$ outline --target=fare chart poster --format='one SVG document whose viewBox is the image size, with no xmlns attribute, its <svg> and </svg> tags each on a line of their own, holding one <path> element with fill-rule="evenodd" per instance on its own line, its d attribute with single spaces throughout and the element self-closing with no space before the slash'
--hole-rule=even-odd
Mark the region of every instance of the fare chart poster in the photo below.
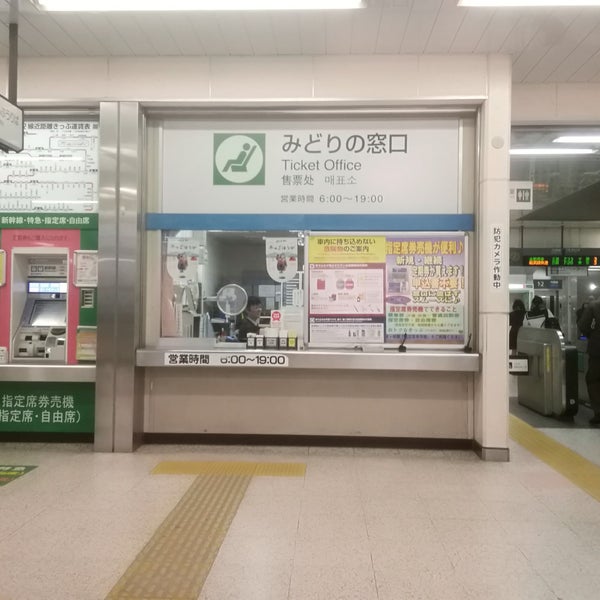
<svg viewBox="0 0 600 600">
<path fill-rule="evenodd" d="M 334 345 L 397 344 L 406 339 L 406 344 L 437 346 L 464 345 L 465 339 L 466 235 L 460 234 L 329 235 L 311 236 L 309 240 L 309 274 L 308 289 L 309 343 L 317 346 Z"/>
</svg>

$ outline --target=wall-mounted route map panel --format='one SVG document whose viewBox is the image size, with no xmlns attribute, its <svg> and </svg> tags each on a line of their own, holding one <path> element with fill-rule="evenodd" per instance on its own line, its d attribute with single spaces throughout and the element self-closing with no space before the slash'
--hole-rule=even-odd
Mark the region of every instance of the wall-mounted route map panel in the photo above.
<svg viewBox="0 0 600 600">
<path fill-rule="evenodd" d="M 97 212 L 98 196 L 99 131 L 97 122 L 89 120 L 27 120 L 24 127 L 24 150 L 19 153 L 0 153 L 0 212 L 73 213 Z"/>
</svg>

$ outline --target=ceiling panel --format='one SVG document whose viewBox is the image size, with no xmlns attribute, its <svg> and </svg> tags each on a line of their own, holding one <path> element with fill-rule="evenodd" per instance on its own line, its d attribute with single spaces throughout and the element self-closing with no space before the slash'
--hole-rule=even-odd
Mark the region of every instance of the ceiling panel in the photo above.
<svg viewBox="0 0 600 600">
<path fill-rule="evenodd" d="M 353 11 L 352 15 L 351 44 L 350 52 L 353 54 L 374 54 L 377 46 L 377 40 L 381 19 L 381 10 L 374 9 L 366 11 Z"/>
<path fill-rule="evenodd" d="M 53 18 L 56 23 L 75 41 L 82 51 L 81 56 L 104 56 L 107 52 L 106 48 L 102 45 L 90 29 L 84 23 L 79 16 L 71 13 L 57 13 Z M 126 22 L 125 18 L 123 21 Z"/>
<path fill-rule="evenodd" d="M 245 27 L 248 33 L 254 55 L 260 56 L 277 55 L 277 49 L 270 15 L 261 15 L 256 12 L 246 12 L 244 16 Z"/>
<path fill-rule="evenodd" d="M 319 11 L 314 11 L 311 13 L 307 12 L 299 13 L 302 54 L 311 55 L 321 55 L 326 54 L 327 46 L 327 30 L 325 20 L 325 15 Z M 347 31 L 344 35 L 348 35 Z"/>
<path fill-rule="evenodd" d="M 84 14 L 82 13 L 80 17 L 83 23 L 95 37 L 104 49 L 104 55 L 123 56 L 128 56 L 132 55 L 131 49 L 124 39 L 115 28 L 110 18 L 100 14 Z"/>
<path fill-rule="evenodd" d="M 21 18 L 19 25 L 19 38 L 26 42 L 36 54 L 43 56 L 61 56 L 62 54 L 56 45 L 48 39 L 34 27 L 29 22 L 26 18 Z"/>
<path fill-rule="evenodd" d="M 241 14 L 233 12 L 222 12 L 217 15 L 217 19 L 225 44 L 226 50 L 228 55 L 241 56 L 248 56 L 253 54 L 252 45 Z"/>
<path fill-rule="evenodd" d="M 33 15 L 25 17 L 30 24 L 35 29 L 45 38 L 52 41 L 51 43 L 55 46 L 60 53 L 64 55 L 80 55 L 84 54 L 84 50 L 70 35 L 68 30 L 63 29 L 53 18 L 42 17 L 38 15 Z"/>
<path fill-rule="evenodd" d="M 143 14 L 136 14 L 134 18 L 146 38 L 152 45 L 155 49 L 156 54 L 160 56 L 176 56 L 181 54 L 180 49 L 175 39 L 173 31 L 174 29 L 173 19 L 177 24 L 179 16 L 175 15 L 163 15 L 148 13 Z"/>
<path fill-rule="evenodd" d="M 353 15 L 347 10 L 344 15 L 328 14 L 325 17 L 326 39 L 326 54 L 333 55 L 348 55 L 351 51 L 352 43 L 353 21 Z"/>
<path fill-rule="evenodd" d="M 376 48 L 376 53 L 389 54 L 399 54 L 401 45 L 408 22 L 408 18 L 410 14 L 410 6 L 396 8 L 384 8 L 382 12 L 382 17 L 380 23 L 379 33 Z"/>
<path fill-rule="evenodd" d="M 535 36 L 541 25 L 541 19 L 529 14 L 519 17 L 519 18 L 498 51 L 503 54 L 509 54 L 513 56 L 513 60 L 517 60 L 522 51 L 526 48 L 532 38 Z"/>
<path fill-rule="evenodd" d="M 449 49 L 449 53 L 473 53 L 478 52 L 478 46 L 482 40 L 489 38 L 489 25 L 494 14 L 493 11 L 477 12 L 471 12 L 467 11 L 461 23 Z"/>
<path fill-rule="evenodd" d="M 152 13 L 80 13 L 42 13 L 25 0 L 20 1 L 19 56 L 204 56 L 337 55 L 487 53 L 505 53 L 513 58 L 513 81 L 533 83 L 599 81 L 598 54 L 600 50 L 600 8 L 556 9 L 493 9 L 456 7 L 456 0 L 369 0 L 367 9 L 360 10 L 246 12 Z M 8 3 L 0 0 L 0 57 L 8 56 Z"/>
<path fill-rule="evenodd" d="M 276 54 L 281 55 L 301 55 L 301 38 L 298 18 L 295 14 L 287 11 L 283 11 L 273 15 L 272 19 L 273 29 L 273 33 L 275 40 Z"/>
<path fill-rule="evenodd" d="M 191 22 L 207 55 L 218 56 L 228 55 L 228 49 L 222 34 L 220 26 L 215 14 L 207 13 L 208 14 L 197 15 L 190 19 Z"/>
<path fill-rule="evenodd" d="M 555 68 L 563 62 L 590 33 L 598 23 L 598 17 L 592 18 L 588 15 L 584 15 L 580 14 L 573 20 L 568 29 L 560 39 L 550 47 L 546 53 L 530 71 L 526 76 L 527 83 L 541 83 L 546 82 Z"/>
<path fill-rule="evenodd" d="M 558 82 L 568 82 L 581 67 L 596 53 L 599 48 L 600 32 L 600 25 L 596 25 L 580 42 L 577 46 L 552 72 L 547 80 Z"/>
<path fill-rule="evenodd" d="M 583 83 L 595 79 L 600 72 L 600 52 L 597 52 L 592 56 L 571 76 L 570 81 L 576 83 Z M 599 111 L 599 117 L 600 115 L 600 109 Z"/>
<path fill-rule="evenodd" d="M 174 41 L 180 55 L 187 55 L 200 56 L 205 54 L 204 48 L 198 35 L 196 30 L 193 25 L 193 18 L 190 18 L 186 15 L 180 15 L 174 14 L 168 16 L 164 21 L 164 25 L 171 37 Z"/>
<path fill-rule="evenodd" d="M 421 2 L 415 2 L 412 7 L 405 32 L 400 49 L 401 53 L 406 54 L 419 54 L 423 53 L 426 46 L 429 41 L 432 30 L 437 18 L 443 0 L 424 0 Z"/>
<path fill-rule="evenodd" d="M 488 24 L 475 49 L 475 53 L 495 53 L 499 52 L 509 37 L 519 21 L 519 14 L 515 11 L 495 11 Z"/>
<path fill-rule="evenodd" d="M 459 11 L 455 10 L 455 4 L 454 0 L 446 0 L 442 6 L 438 14 L 425 50 L 428 53 L 444 54 L 448 53 L 467 13 L 464 11 Z"/>
<path fill-rule="evenodd" d="M 576 17 L 573 13 L 563 13 L 559 12 L 552 15 L 542 23 L 536 34 L 529 41 L 518 58 L 513 61 L 513 70 L 515 78 L 521 81 L 527 81 L 527 77 L 530 72 L 555 45 L 559 43 Z"/>
</svg>

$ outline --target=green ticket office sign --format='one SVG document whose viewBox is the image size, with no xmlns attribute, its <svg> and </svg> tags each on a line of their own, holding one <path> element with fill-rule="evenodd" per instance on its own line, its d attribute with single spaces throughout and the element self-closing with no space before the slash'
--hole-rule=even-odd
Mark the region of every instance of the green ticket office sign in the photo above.
<svg viewBox="0 0 600 600">
<path fill-rule="evenodd" d="M 94 433 L 94 408 L 95 384 L 87 382 L 66 383 L 62 382 L 0 382 L 0 432 L 35 432 Z"/>
</svg>

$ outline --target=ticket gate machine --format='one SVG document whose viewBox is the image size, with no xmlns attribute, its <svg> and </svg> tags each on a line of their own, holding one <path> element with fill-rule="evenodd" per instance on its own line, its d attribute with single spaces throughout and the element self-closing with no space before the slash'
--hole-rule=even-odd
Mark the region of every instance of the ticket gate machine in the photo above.
<svg viewBox="0 0 600 600">
<path fill-rule="evenodd" d="M 571 419 L 578 411 L 578 385 L 577 348 L 567 344 L 561 332 L 553 329 L 522 327 L 519 331 L 517 341 L 518 355 L 527 359 L 529 369 L 518 377 L 518 403 L 544 415 Z"/>
<path fill-rule="evenodd" d="M 12 336 L 11 363 L 25 362 L 40 364 L 66 364 L 67 316 L 67 257 L 47 256 L 33 256 L 25 254 L 18 254 L 13 257 L 13 275 Z"/>
</svg>

